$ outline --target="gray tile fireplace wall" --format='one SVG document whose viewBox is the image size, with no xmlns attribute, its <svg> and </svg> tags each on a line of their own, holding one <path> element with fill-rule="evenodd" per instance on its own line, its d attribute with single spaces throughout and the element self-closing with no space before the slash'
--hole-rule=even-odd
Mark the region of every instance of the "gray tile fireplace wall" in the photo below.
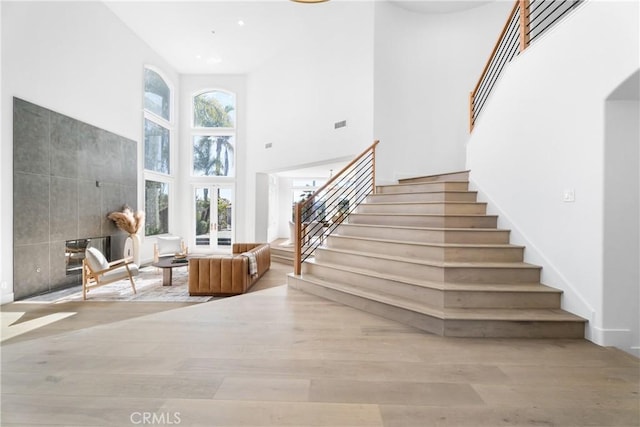
<svg viewBox="0 0 640 427">
<path fill-rule="evenodd" d="M 111 236 L 111 253 L 113 260 L 122 257 L 125 236 L 107 216 L 110 212 L 121 209 L 125 203 L 136 210 L 137 200 L 137 142 L 109 132 L 14 97 L 13 140 L 14 259 L 14 297 L 18 299 L 82 283 L 81 275 L 66 275 L 65 240 Z"/>
</svg>

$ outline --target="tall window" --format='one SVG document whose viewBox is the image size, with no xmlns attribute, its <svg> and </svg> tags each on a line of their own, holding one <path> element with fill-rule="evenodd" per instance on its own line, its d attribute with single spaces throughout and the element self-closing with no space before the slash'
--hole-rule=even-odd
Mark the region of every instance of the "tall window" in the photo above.
<svg viewBox="0 0 640 427">
<path fill-rule="evenodd" d="M 202 249 L 231 247 L 234 233 L 233 226 L 234 182 L 236 173 L 235 164 L 236 142 L 236 98 L 234 94 L 223 90 L 206 90 L 195 94 L 192 99 L 192 110 L 193 108 L 191 139 L 192 166 L 191 174 L 194 185 L 193 207 L 194 213 L 193 233 L 195 246 Z"/>
<path fill-rule="evenodd" d="M 235 95 L 224 91 L 215 90 L 197 94 L 193 98 L 192 168 L 193 176 L 228 177 L 235 177 Z"/>
<path fill-rule="evenodd" d="M 171 88 L 164 78 L 157 72 L 147 66 L 144 71 L 144 146 L 145 206 L 145 235 L 149 236 L 169 233 L 169 223 L 170 189 L 174 181 L 174 177 L 171 164 L 172 154 L 173 120 L 173 93 Z"/>
</svg>

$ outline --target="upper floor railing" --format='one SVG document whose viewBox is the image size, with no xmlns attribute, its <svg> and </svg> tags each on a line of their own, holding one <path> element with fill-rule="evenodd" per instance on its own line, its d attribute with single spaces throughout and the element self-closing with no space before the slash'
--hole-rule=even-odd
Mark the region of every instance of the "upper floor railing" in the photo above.
<svg viewBox="0 0 640 427">
<path fill-rule="evenodd" d="M 294 273 L 300 276 L 303 262 L 312 255 L 317 248 L 324 242 L 324 238 L 337 228 L 359 204 L 363 202 L 368 195 L 375 192 L 375 152 L 378 140 L 365 150 L 334 176 L 323 186 L 303 201 L 296 203 L 295 208 L 294 247 Z"/>
<path fill-rule="evenodd" d="M 527 48 L 533 41 L 556 23 L 585 0 L 516 0 L 507 20 L 478 81 L 469 98 L 469 126 L 471 132 L 496 82 L 508 63 L 516 56 Z"/>
</svg>

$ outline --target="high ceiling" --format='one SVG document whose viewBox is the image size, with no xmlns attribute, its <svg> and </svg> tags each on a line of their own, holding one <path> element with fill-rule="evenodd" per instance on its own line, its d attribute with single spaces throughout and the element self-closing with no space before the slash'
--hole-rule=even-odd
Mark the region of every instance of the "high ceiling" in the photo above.
<svg viewBox="0 0 640 427">
<path fill-rule="evenodd" d="M 304 41 L 304 34 L 314 31 L 321 32 L 330 29 L 332 20 L 340 13 L 340 8 L 359 0 L 333 0 L 317 4 L 305 4 L 284 0 L 264 0 L 244 1 L 240 0 L 160 1 L 111 1 L 105 3 L 126 25 L 181 74 L 247 74 L 280 52 Z M 388 0 L 398 7 L 412 12 L 434 14 L 458 12 L 491 2 L 484 0 Z M 294 170 L 276 171 L 278 175 L 289 177 L 326 177 L 339 171 L 348 160 L 336 159 L 329 163 L 300 166 Z"/>
<path fill-rule="evenodd" d="M 354 0 L 334 0 L 317 4 L 303 4 L 286 0 L 214 1 L 109 1 L 105 3 L 127 26 L 173 66 L 181 74 L 244 74 L 250 72 L 264 62 L 303 38 L 301 36 L 312 31 L 328 31 L 332 17 L 339 13 L 341 5 Z M 484 0 L 390 0 L 397 6 L 410 11 L 422 13 L 440 13 L 455 12 L 488 3 Z"/>
</svg>

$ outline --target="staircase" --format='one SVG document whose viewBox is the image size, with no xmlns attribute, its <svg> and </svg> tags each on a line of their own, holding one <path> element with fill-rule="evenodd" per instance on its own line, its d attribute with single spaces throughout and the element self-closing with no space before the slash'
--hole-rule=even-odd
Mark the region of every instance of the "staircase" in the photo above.
<svg viewBox="0 0 640 427">
<path fill-rule="evenodd" d="M 280 238 L 270 242 L 271 250 L 271 257 L 272 261 L 280 262 L 284 264 L 293 265 L 294 261 L 294 249 L 293 245 L 289 244 L 289 239 Z"/>
<path fill-rule="evenodd" d="M 462 337 L 584 338 L 584 319 L 560 309 L 561 291 L 539 283 L 541 267 L 523 262 L 524 247 L 509 244 L 509 230 L 497 229 L 497 216 L 486 214 L 486 204 L 477 202 L 477 193 L 468 190 L 468 171 L 402 180 L 396 185 L 378 186 L 376 194 L 371 195 L 325 241 L 315 252 L 314 257 L 304 262 L 301 275 L 288 275 L 288 286 L 407 324 L 438 335 Z"/>
</svg>

